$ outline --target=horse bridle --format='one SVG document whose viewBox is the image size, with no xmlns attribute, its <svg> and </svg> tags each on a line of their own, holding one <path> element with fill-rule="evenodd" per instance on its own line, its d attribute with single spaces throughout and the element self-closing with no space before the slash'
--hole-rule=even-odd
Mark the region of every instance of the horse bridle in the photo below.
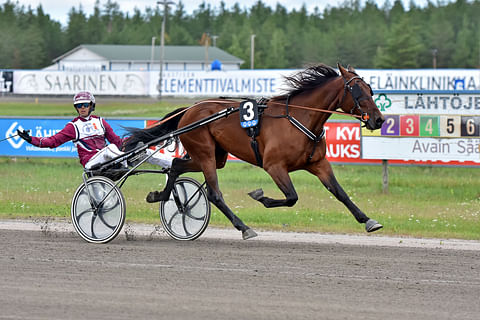
<svg viewBox="0 0 480 320">
<path fill-rule="evenodd" d="M 360 113 L 360 120 L 364 123 L 368 121 L 370 117 L 369 117 L 368 113 L 364 112 L 360 106 L 360 101 L 369 99 L 373 96 L 373 92 L 371 86 L 367 84 L 370 89 L 371 96 L 369 97 L 363 95 L 363 92 L 359 85 L 355 82 L 352 87 L 350 84 L 353 80 L 358 79 L 364 81 L 360 76 L 356 75 L 348 80 L 343 77 L 344 83 L 344 93 L 342 99 L 336 108 L 341 108 L 342 105 L 346 97 L 347 91 L 351 94 L 354 102 L 354 106 L 352 108 L 350 112 L 352 116 L 357 109 Z"/>
</svg>

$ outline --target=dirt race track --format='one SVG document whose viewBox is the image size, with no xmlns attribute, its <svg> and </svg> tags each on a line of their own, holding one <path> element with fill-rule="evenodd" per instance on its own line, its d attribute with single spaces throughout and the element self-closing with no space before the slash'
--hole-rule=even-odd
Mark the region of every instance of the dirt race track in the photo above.
<svg viewBox="0 0 480 320">
<path fill-rule="evenodd" d="M 192 242 L 179 242 L 162 235 L 154 236 L 120 236 L 111 243 L 104 245 L 87 244 L 72 232 L 58 232 L 43 228 L 37 230 L 15 230 L 0 228 L 0 319 L 390 319 L 480 319 L 480 250 L 457 249 L 445 247 L 382 245 L 382 237 L 373 237 L 374 245 L 330 241 L 316 242 L 262 240 L 262 231 L 257 239 L 245 241 L 234 230 L 233 237 L 204 237 Z"/>
</svg>

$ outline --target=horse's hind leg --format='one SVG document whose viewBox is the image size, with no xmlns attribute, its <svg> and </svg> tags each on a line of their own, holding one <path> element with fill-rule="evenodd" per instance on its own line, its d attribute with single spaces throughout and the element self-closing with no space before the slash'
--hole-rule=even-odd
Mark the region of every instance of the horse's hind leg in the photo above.
<svg viewBox="0 0 480 320">
<path fill-rule="evenodd" d="M 242 232 L 242 236 L 244 240 L 246 240 L 257 236 L 256 232 L 242 222 L 240 218 L 236 216 L 226 204 L 221 193 L 218 189 L 210 187 L 210 184 L 207 184 L 207 195 L 209 200 L 229 219 L 236 229 Z"/>
<path fill-rule="evenodd" d="M 291 207 L 297 202 L 298 196 L 288 173 L 284 168 L 278 166 L 276 167 L 270 167 L 267 169 L 265 169 L 270 175 L 276 184 L 283 193 L 287 199 L 274 199 L 263 196 L 263 189 L 258 189 L 249 193 L 252 198 L 262 203 L 265 207 L 269 208 L 283 206 L 287 206 Z"/>
<path fill-rule="evenodd" d="M 177 158 L 173 160 L 172 165 L 167 175 L 168 179 L 166 185 L 162 191 L 153 191 L 148 194 L 146 200 L 147 202 L 152 203 L 162 201 L 167 201 L 169 198 L 175 182 L 178 176 L 182 174 L 187 172 L 191 172 L 200 171 L 200 168 L 190 159 L 183 159 Z"/>
<path fill-rule="evenodd" d="M 372 232 L 384 227 L 376 221 L 368 217 L 354 204 L 335 178 L 333 171 L 329 162 L 326 159 L 322 160 L 317 165 L 307 168 L 310 172 L 317 176 L 327 189 L 340 201 L 345 205 L 354 216 L 359 223 L 366 223 L 366 232 Z"/>
<path fill-rule="evenodd" d="M 218 178 L 214 164 L 210 165 L 207 163 L 210 161 L 203 161 L 202 164 L 203 168 L 203 172 L 207 183 L 207 196 L 210 202 L 214 204 L 231 222 L 237 230 L 241 231 L 243 239 L 246 240 L 257 236 L 256 232 L 252 229 L 243 223 L 241 219 L 235 215 L 231 209 L 227 206 L 224 200 L 218 184 Z"/>
</svg>

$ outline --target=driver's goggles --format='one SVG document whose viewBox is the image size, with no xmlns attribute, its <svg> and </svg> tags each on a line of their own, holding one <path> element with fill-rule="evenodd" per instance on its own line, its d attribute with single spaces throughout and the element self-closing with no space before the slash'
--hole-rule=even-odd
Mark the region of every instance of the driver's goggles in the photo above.
<svg viewBox="0 0 480 320">
<path fill-rule="evenodd" d="M 90 107 L 90 103 L 80 103 L 73 105 L 76 106 L 74 107 L 78 109 L 82 108 L 86 108 Z"/>
</svg>

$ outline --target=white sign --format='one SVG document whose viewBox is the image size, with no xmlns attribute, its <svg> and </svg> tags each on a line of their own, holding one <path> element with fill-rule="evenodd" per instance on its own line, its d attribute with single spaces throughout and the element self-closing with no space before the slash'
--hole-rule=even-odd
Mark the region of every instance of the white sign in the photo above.
<svg viewBox="0 0 480 320">
<path fill-rule="evenodd" d="M 382 93 L 374 96 L 375 103 L 382 113 L 387 114 L 423 114 L 438 115 L 447 114 L 462 115 L 466 114 L 471 115 L 480 115 L 480 93 L 474 94 L 462 94 L 453 93 L 449 94 L 433 93 L 418 94 L 414 93 Z"/>
<path fill-rule="evenodd" d="M 193 97 L 210 96 L 225 96 L 238 97 L 265 96 L 267 97 L 281 94 L 284 90 L 288 88 L 284 81 L 284 76 L 292 74 L 296 70 L 240 70 L 236 71 L 168 71 L 163 73 L 162 78 L 162 95 L 169 96 L 189 96 Z M 152 95 L 158 95 L 157 87 L 159 78 L 158 73 L 152 73 L 150 91 Z"/>
<path fill-rule="evenodd" d="M 149 94 L 149 72 L 125 72 L 121 71 L 115 72 L 74 72 L 52 71 L 14 71 L 14 93 L 21 94 L 47 94 L 51 95 L 74 94 L 80 91 L 89 91 L 98 95 L 132 95 L 145 96 Z"/>
<path fill-rule="evenodd" d="M 373 90 L 384 91 L 392 90 L 403 91 L 438 91 L 461 90 L 480 90 L 480 69 L 423 69 L 401 70 L 389 70 L 359 69 L 356 71 L 367 82 L 372 86 Z"/>
<path fill-rule="evenodd" d="M 458 138 L 447 139 L 435 138 L 385 138 L 362 136 L 362 158 L 366 159 L 405 160 L 417 160 L 421 161 L 426 160 L 455 161 L 470 161 L 480 163 L 479 145 L 480 139 Z"/>
</svg>

